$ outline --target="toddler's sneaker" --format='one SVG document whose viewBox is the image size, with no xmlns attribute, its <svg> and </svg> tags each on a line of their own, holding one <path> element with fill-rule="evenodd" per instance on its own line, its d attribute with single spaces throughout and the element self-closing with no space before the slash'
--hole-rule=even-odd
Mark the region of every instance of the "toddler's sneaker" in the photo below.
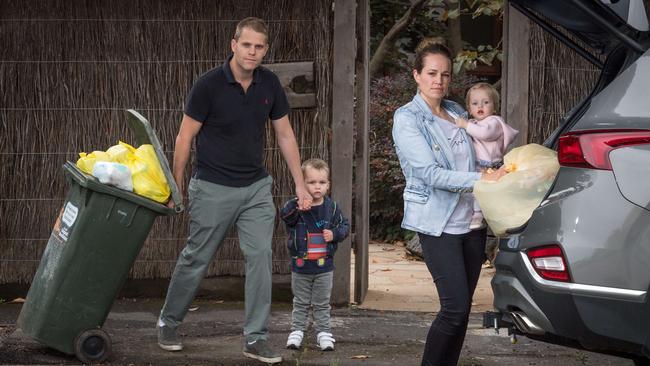
<svg viewBox="0 0 650 366">
<path fill-rule="evenodd" d="M 320 349 L 324 351 L 333 351 L 334 349 L 334 344 L 335 340 L 332 335 L 331 333 L 325 332 L 319 332 L 317 335 L 317 343 Z"/>
<path fill-rule="evenodd" d="M 288 337 L 286 347 L 290 349 L 298 349 L 302 346 L 301 345 L 304 335 L 303 331 L 299 330 L 294 330 L 296 331 L 292 331 Z"/>
<path fill-rule="evenodd" d="M 476 230 L 481 229 L 485 226 L 483 220 L 483 216 L 482 212 L 479 211 L 475 211 L 472 217 L 469 228 L 471 230 Z"/>
</svg>

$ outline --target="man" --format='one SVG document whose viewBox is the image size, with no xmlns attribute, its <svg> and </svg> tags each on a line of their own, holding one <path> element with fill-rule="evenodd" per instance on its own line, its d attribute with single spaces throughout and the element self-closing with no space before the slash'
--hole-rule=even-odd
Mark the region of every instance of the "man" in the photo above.
<svg viewBox="0 0 650 366">
<path fill-rule="evenodd" d="M 246 18 L 239 23 L 231 43 L 232 54 L 224 64 L 207 72 L 196 81 L 187 99 L 184 114 L 176 141 L 173 168 L 174 177 L 179 187 L 183 186 L 184 171 L 189 159 L 192 142 L 196 137 L 196 166 L 188 187 L 190 224 L 188 242 L 178 259 L 157 326 L 159 347 L 169 351 L 180 351 L 183 347 L 177 331 L 214 256 L 230 226 L 234 224 L 237 230 L 241 248 L 246 260 L 244 346 L 243 355 L 268 363 L 282 362 L 282 358 L 269 348 L 267 326 L 271 301 L 271 250 L 276 209 L 272 200 L 271 190 L 272 180 L 263 166 L 263 156 L 266 123 L 271 119 L 279 147 L 292 175 L 301 210 L 310 209 L 312 199 L 305 187 L 300 166 L 300 158 L 295 137 L 288 118 L 289 106 L 285 93 L 276 75 L 260 65 L 268 49 L 268 30 L 263 20 L 256 18 Z"/>
</svg>

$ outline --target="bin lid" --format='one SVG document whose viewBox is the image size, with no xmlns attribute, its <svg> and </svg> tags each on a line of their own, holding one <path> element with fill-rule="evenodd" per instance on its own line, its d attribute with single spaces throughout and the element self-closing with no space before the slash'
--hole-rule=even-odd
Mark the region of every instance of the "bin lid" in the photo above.
<svg viewBox="0 0 650 366">
<path fill-rule="evenodd" d="M 177 214 L 184 210 L 183 200 L 170 168 L 169 164 L 155 131 L 147 119 L 138 112 L 132 109 L 126 109 L 127 121 L 135 136 L 138 146 L 144 144 L 151 144 L 153 147 L 166 179 L 171 191 L 171 199 L 174 205 L 174 209 Z"/>
</svg>

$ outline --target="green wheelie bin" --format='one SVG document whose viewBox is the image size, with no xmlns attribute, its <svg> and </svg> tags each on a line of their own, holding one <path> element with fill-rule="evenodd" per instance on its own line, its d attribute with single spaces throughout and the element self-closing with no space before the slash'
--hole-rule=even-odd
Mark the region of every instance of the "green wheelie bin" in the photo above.
<svg viewBox="0 0 650 366">
<path fill-rule="evenodd" d="M 96 363 L 105 361 L 111 354 L 111 339 L 101 328 L 157 216 L 171 215 L 183 211 L 182 200 L 157 136 L 147 120 L 135 110 L 126 110 L 127 120 L 136 137 L 137 144 L 152 144 L 171 190 L 171 199 L 174 203 L 174 209 L 144 197 L 101 183 L 95 178 L 82 172 L 73 162 L 67 162 L 63 167 L 69 189 L 59 216 L 50 237 L 18 319 L 18 326 L 24 334 L 47 346 L 75 356 L 84 363 Z"/>
</svg>

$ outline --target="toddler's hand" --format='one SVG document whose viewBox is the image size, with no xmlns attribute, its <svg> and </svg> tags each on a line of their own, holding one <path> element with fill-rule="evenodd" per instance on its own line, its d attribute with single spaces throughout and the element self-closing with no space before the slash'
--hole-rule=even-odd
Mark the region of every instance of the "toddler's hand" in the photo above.
<svg viewBox="0 0 650 366">
<path fill-rule="evenodd" d="M 459 128 L 467 129 L 468 121 L 465 119 L 461 117 L 459 117 L 455 119 L 455 125 Z"/>
<path fill-rule="evenodd" d="M 323 231 L 323 236 L 326 242 L 329 242 L 333 241 L 333 233 L 331 230 L 325 229 Z"/>
</svg>

